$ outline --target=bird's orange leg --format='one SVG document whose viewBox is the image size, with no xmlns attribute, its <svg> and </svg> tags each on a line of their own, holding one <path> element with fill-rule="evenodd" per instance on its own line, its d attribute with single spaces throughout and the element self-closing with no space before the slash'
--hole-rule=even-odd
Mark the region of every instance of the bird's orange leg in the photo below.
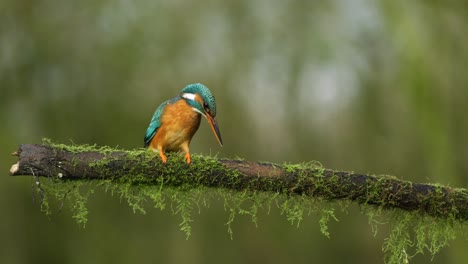
<svg viewBox="0 0 468 264">
<path fill-rule="evenodd" d="M 184 149 L 185 155 L 185 159 L 188 165 L 189 164 L 191 163 L 191 157 L 189 151 L 188 144 L 184 144 L 182 147 L 183 151 Z"/>
<path fill-rule="evenodd" d="M 187 164 L 190 164 L 191 162 L 191 157 L 189 152 L 186 152 L 185 157 Z"/>
<path fill-rule="evenodd" d="M 167 162 L 167 158 L 164 153 L 162 147 L 163 146 L 158 146 L 159 154 L 161 158 L 163 163 L 166 163 Z"/>
</svg>

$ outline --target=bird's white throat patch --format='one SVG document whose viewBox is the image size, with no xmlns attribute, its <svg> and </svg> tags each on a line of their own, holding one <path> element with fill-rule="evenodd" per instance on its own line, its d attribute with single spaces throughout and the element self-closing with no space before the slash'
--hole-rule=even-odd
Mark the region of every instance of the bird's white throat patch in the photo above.
<svg viewBox="0 0 468 264">
<path fill-rule="evenodd" d="M 192 110 L 203 115 L 204 116 L 206 115 L 197 109 L 198 108 L 192 107 Z"/>
<path fill-rule="evenodd" d="M 192 93 L 183 93 L 181 96 L 186 99 L 190 100 L 195 101 L 195 97 L 196 95 Z M 196 108 L 194 107 L 192 107 L 192 110 L 203 115 L 204 117 L 205 115 L 205 114 Z"/>
<path fill-rule="evenodd" d="M 183 98 L 191 100 L 195 100 L 195 94 L 191 93 L 183 93 L 182 96 Z"/>
</svg>

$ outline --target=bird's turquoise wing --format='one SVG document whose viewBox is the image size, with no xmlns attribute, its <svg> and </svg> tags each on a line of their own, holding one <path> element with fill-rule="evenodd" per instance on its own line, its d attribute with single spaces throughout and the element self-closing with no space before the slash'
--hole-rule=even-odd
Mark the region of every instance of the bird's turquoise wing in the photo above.
<svg viewBox="0 0 468 264">
<path fill-rule="evenodd" d="M 144 147 L 148 147 L 152 139 L 161 125 L 160 119 L 165 105 L 167 104 L 167 100 L 159 106 L 154 113 L 149 125 L 146 131 L 144 138 Z"/>
<path fill-rule="evenodd" d="M 151 141 L 156 134 L 161 125 L 161 117 L 163 113 L 164 109 L 167 104 L 169 104 L 173 103 L 179 99 L 180 99 L 180 96 L 178 96 L 164 102 L 158 107 L 154 113 L 149 125 L 146 131 L 144 138 L 144 147 L 148 147 Z"/>
</svg>

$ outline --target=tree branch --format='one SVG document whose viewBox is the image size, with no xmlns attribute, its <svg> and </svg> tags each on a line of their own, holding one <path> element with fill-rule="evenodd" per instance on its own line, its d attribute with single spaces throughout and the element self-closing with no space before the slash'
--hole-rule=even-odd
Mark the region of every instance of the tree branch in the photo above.
<svg viewBox="0 0 468 264">
<path fill-rule="evenodd" d="M 284 193 L 290 195 L 301 195 L 319 197 L 328 200 L 341 199 L 355 201 L 361 204 L 370 204 L 387 208 L 398 208 L 410 211 L 418 211 L 436 217 L 453 218 L 463 221 L 468 220 L 468 190 L 430 184 L 413 183 L 388 176 L 376 176 L 326 169 L 318 165 L 311 164 L 295 165 L 282 165 L 263 162 L 254 162 L 238 160 L 219 159 L 194 155 L 191 165 L 186 165 L 180 155 L 169 155 L 168 163 L 164 165 L 154 153 L 145 150 L 127 151 L 85 146 L 47 145 L 36 145 L 26 144 L 20 146 L 19 150 L 12 154 L 18 156 L 19 161 L 11 167 L 10 176 L 29 175 L 60 178 L 64 180 L 85 179 L 108 179 L 135 184 L 160 185 L 162 180 L 166 185 L 194 187 L 199 186 L 243 190 Z"/>
</svg>

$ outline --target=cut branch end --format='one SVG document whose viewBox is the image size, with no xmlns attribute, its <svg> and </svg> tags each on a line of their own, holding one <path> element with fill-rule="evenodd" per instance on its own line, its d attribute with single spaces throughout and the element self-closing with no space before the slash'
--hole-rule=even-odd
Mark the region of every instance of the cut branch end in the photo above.
<svg viewBox="0 0 468 264">
<path fill-rule="evenodd" d="M 19 162 L 17 162 L 17 163 L 11 166 L 10 171 L 10 175 L 15 175 L 15 174 L 19 169 Z"/>
</svg>

